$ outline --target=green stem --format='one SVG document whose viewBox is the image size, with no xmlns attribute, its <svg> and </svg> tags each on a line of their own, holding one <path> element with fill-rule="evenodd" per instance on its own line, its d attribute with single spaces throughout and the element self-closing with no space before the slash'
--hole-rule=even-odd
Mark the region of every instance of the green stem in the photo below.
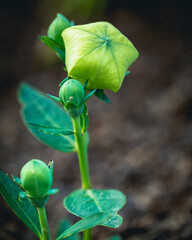
<svg viewBox="0 0 192 240">
<path fill-rule="evenodd" d="M 85 230 L 83 234 L 83 240 L 91 240 L 91 234 L 92 228 Z"/>
<path fill-rule="evenodd" d="M 79 161 L 81 177 L 82 189 L 90 189 L 91 187 L 91 185 L 89 171 L 88 157 L 87 148 L 85 145 L 84 139 L 84 135 L 81 132 L 81 126 L 80 117 L 78 117 L 73 119 L 73 123 L 75 132 L 75 136 L 77 144 L 77 149 Z"/>
<path fill-rule="evenodd" d="M 48 224 L 47 219 L 45 208 L 46 207 L 38 207 L 37 209 L 40 221 L 41 228 L 42 232 L 42 240 L 50 240 L 49 228 Z"/>
<path fill-rule="evenodd" d="M 82 134 L 81 130 L 81 126 L 80 117 L 78 117 L 73 119 L 73 123 L 74 127 L 76 140 L 77 144 L 77 149 L 79 161 L 81 177 L 82 189 L 90 189 L 91 187 L 90 176 L 89 172 L 88 153 L 87 147 L 85 143 L 85 136 Z M 91 240 L 91 229 L 90 229 L 83 231 L 83 240 Z"/>
</svg>

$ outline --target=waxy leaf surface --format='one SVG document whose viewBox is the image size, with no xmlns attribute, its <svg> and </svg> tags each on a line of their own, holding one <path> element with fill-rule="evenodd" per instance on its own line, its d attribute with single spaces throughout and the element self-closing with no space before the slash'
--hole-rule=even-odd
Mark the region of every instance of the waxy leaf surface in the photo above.
<svg viewBox="0 0 192 240">
<path fill-rule="evenodd" d="M 31 126 L 27 125 L 27 122 L 40 125 L 49 126 L 55 128 L 60 128 L 72 131 L 74 131 L 70 117 L 65 113 L 64 109 L 49 97 L 27 84 L 22 84 L 19 89 L 19 100 L 22 106 L 22 110 L 21 112 L 23 121 L 31 133 L 39 140 L 49 146 L 60 151 L 65 152 L 72 152 L 76 151 L 76 144 L 75 139 L 73 135 L 64 135 L 60 136 L 52 135 L 42 132 Z"/>
<path fill-rule="evenodd" d="M 84 218 L 90 216 L 90 215 L 103 212 L 108 213 L 111 215 L 109 219 L 102 223 L 101 225 L 115 228 L 119 227 L 122 223 L 122 217 L 116 213 L 124 206 L 124 205 L 126 201 L 125 196 L 120 191 L 114 190 L 95 190 L 91 189 L 85 190 L 80 189 L 73 192 L 64 199 L 64 205 L 67 210 L 72 213 L 79 217 Z"/>
<path fill-rule="evenodd" d="M 68 130 L 66 129 L 53 127 L 42 125 L 30 123 L 26 123 L 28 126 L 36 129 L 41 132 L 47 133 L 47 134 L 59 136 L 66 135 L 72 135 L 75 133 L 71 130 Z"/>
<path fill-rule="evenodd" d="M 98 225 L 100 225 L 109 218 L 109 214 L 105 213 L 96 213 L 98 214 L 94 214 L 85 218 L 84 218 L 69 228 L 58 237 L 57 240 L 60 240 L 70 236 L 79 232 L 81 232 L 90 228 L 92 228 Z"/>
<path fill-rule="evenodd" d="M 56 233 L 56 238 L 57 238 L 62 234 L 73 225 L 72 224 L 68 219 L 64 219 L 60 222 L 59 223 Z M 65 238 L 67 240 L 80 240 L 80 236 L 77 232 L 77 234 L 74 234 L 70 236 Z"/>
<path fill-rule="evenodd" d="M 0 170 L 0 192 L 3 197 L 7 203 L 16 214 L 40 239 L 41 235 L 41 231 L 38 214 L 35 208 L 30 202 L 27 198 L 21 199 L 19 195 L 19 193 L 23 191 L 11 178 L 2 172 Z"/>
</svg>

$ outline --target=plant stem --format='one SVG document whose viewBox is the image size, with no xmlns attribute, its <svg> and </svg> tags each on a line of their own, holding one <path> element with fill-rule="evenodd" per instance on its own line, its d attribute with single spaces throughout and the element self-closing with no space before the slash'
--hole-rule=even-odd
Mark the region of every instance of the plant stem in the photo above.
<svg viewBox="0 0 192 240">
<path fill-rule="evenodd" d="M 45 207 L 38 207 L 37 209 L 40 221 L 41 228 L 42 232 L 42 240 L 50 240 L 49 226 L 48 225 L 47 218 L 46 214 Z"/>
<path fill-rule="evenodd" d="M 79 161 L 81 177 L 82 189 L 90 189 L 91 187 L 90 177 L 89 172 L 88 155 L 87 150 L 87 146 L 85 145 L 84 136 L 81 132 L 81 126 L 80 117 L 78 117 L 73 119 L 73 123 L 74 127 L 76 140 L 77 144 L 77 149 Z"/>
<path fill-rule="evenodd" d="M 83 234 L 83 239 L 81 240 L 90 240 L 91 238 L 91 234 L 92 228 L 85 230 Z"/>
<path fill-rule="evenodd" d="M 85 134 L 84 136 L 81 132 L 81 126 L 80 117 L 78 117 L 73 119 L 73 123 L 74 127 L 76 140 L 77 144 L 77 149 L 79 161 L 80 168 L 81 178 L 82 189 L 90 189 L 91 187 L 90 176 L 89 172 L 88 153 L 87 147 L 85 143 Z M 83 240 L 91 240 L 91 229 L 90 229 L 83 231 Z"/>
</svg>

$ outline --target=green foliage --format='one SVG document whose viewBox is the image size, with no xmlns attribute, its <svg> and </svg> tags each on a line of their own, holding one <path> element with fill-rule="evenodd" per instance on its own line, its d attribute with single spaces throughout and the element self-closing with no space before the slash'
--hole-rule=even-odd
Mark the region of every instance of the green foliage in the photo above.
<svg viewBox="0 0 192 240">
<path fill-rule="evenodd" d="M 62 31 L 67 28 L 71 27 L 73 24 L 74 23 L 70 23 L 62 14 L 58 13 L 56 18 L 53 20 L 48 29 L 48 36 L 40 36 L 41 41 L 49 47 L 54 51 L 55 51 L 57 56 L 65 63 L 65 51 L 64 42 L 61 36 Z"/>
<path fill-rule="evenodd" d="M 96 91 L 96 89 L 92 90 L 89 94 L 87 94 L 83 100 L 83 102 L 81 104 L 85 103 L 91 96 L 93 96 Z"/>
<path fill-rule="evenodd" d="M 101 225 L 109 227 L 117 228 L 118 227 L 122 224 L 122 217 L 116 213 L 124 206 L 124 205 L 126 201 L 125 197 L 120 191 L 114 190 L 95 190 L 91 189 L 85 190 L 80 189 L 73 192 L 64 199 L 64 205 L 67 210 L 77 216 L 82 217 L 80 218 L 85 218 L 93 214 L 101 212 L 109 213 L 111 215 L 109 219 L 102 223 Z"/>
<path fill-rule="evenodd" d="M 65 135 L 59 136 L 47 134 L 38 130 L 35 128 L 27 124 L 28 122 L 39 125 L 48 126 L 51 128 L 58 128 L 69 131 L 69 130 L 73 132 L 73 127 L 71 118 L 65 113 L 64 109 L 51 99 L 39 91 L 27 84 L 22 84 L 19 89 L 18 94 L 19 100 L 22 106 L 21 114 L 24 122 L 30 132 L 39 140 L 49 146 L 60 151 L 65 152 L 72 152 L 76 151 L 76 144 L 75 139 L 73 135 Z"/>
<path fill-rule="evenodd" d="M 72 224 L 69 220 L 65 219 L 63 219 L 59 224 L 57 229 L 56 232 L 56 238 L 57 238 L 65 231 L 72 226 Z M 74 234 L 68 237 L 66 237 L 66 240 L 80 240 L 80 237 L 78 233 L 76 234 Z"/>
<path fill-rule="evenodd" d="M 64 47 L 60 46 L 56 41 L 46 36 L 39 36 L 40 40 L 54 51 L 55 51 L 57 55 L 60 59 L 61 60 L 64 62 L 65 62 L 65 52 Z"/>
<path fill-rule="evenodd" d="M 107 96 L 102 89 L 97 89 L 95 93 L 94 94 L 94 95 L 103 101 L 107 103 L 111 103 L 111 102 Z"/>
<path fill-rule="evenodd" d="M 20 219 L 40 238 L 41 238 L 41 231 L 38 214 L 35 208 L 30 202 L 27 198 L 21 199 L 19 195 L 19 194 L 22 190 L 11 178 L 0 171 L 0 192 L 3 197 L 7 203 Z"/>
<path fill-rule="evenodd" d="M 57 239 L 58 240 L 59 240 L 63 239 L 72 235 L 90 228 L 92 228 L 98 225 L 100 225 L 104 222 L 109 218 L 109 215 L 110 214 L 101 212 L 102 213 L 97 213 L 89 216 L 85 218 L 84 218 L 69 228 L 60 235 Z"/>
<path fill-rule="evenodd" d="M 84 108 L 82 114 L 80 115 L 81 127 L 81 131 L 83 135 L 87 130 L 89 126 L 89 119 L 87 107 L 84 103 Z"/>
<path fill-rule="evenodd" d="M 38 130 L 38 131 L 52 135 L 60 136 L 65 135 L 73 135 L 74 133 L 74 131 L 70 130 L 65 130 L 67 129 L 53 127 L 47 126 L 36 124 L 30 123 L 26 123 L 28 126 Z"/>
</svg>

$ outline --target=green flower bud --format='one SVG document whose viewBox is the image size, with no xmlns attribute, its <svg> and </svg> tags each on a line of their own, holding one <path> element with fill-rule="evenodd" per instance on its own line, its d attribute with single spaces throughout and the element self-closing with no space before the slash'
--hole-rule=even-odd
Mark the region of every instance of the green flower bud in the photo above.
<svg viewBox="0 0 192 240">
<path fill-rule="evenodd" d="M 121 86 L 127 70 L 130 66 L 138 57 L 138 52 L 131 42 L 117 29 L 114 26 L 107 22 L 98 22 L 82 25 L 77 25 L 64 30 L 62 36 L 64 40 L 66 52 L 66 65 L 68 72 L 69 76 L 78 80 L 83 84 L 89 78 L 88 89 L 109 89 L 115 92 L 119 90 Z"/>
<path fill-rule="evenodd" d="M 21 170 L 20 176 L 21 178 L 22 187 L 26 192 L 29 197 L 34 199 L 36 200 L 40 200 L 44 198 L 50 189 L 52 185 L 53 179 L 52 174 L 52 170 L 43 162 L 39 160 L 35 159 L 33 159 L 25 164 Z"/>
<path fill-rule="evenodd" d="M 71 24 L 70 23 L 62 14 L 58 13 L 57 16 L 50 25 L 48 29 L 48 37 L 51 38 L 56 41 L 59 45 L 64 46 L 64 43 L 61 35 L 64 29 L 69 28 L 67 27 L 71 27 Z"/>
<path fill-rule="evenodd" d="M 82 102 L 84 98 L 84 89 L 81 83 L 78 81 L 74 79 L 68 79 L 61 87 L 59 93 L 59 97 L 63 103 L 66 110 L 68 114 L 72 117 L 76 117 L 80 115 L 82 113 L 84 105 L 81 105 Z"/>
</svg>

